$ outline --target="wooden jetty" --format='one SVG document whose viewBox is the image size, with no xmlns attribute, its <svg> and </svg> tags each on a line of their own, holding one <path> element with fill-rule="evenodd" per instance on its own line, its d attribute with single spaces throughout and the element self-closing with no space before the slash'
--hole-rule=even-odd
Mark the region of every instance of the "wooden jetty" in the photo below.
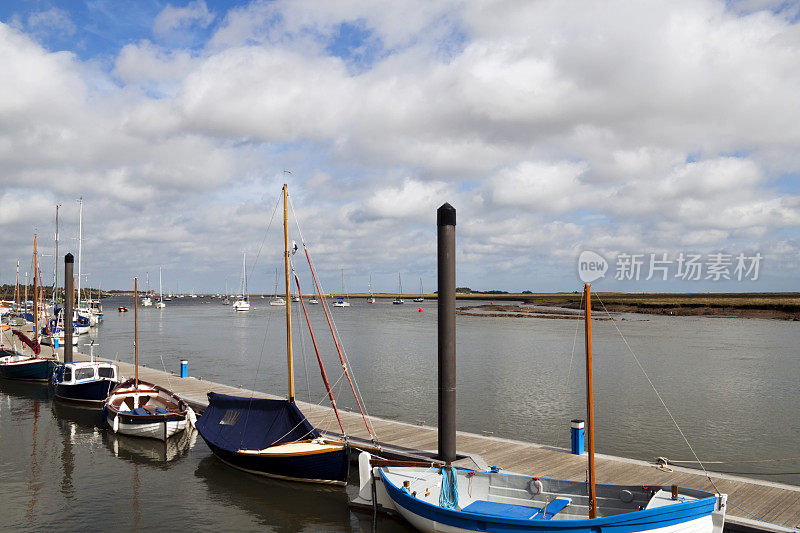
<svg viewBox="0 0 800 533">
<path fill-rule="evenodd" d="M 586 457 L 571 454 L 569 450 L 514 440 L 457 431 L 457 448 L 462 466 L 482 469 L 490 465 L 496 465 L 509 472 L 570 480 L 584 480 L 586 475 Z M 729 503 L 726 516 L 726 529 L 739 531 L 791 531 L 800 529 L 800 487 L 731 475 L 710 473 L 709 477 L 720 491 L 729 495 Z M 714 491 L 714 487 L 702 471 L 669 465 L 665 467 L 642 461 L 597 454 L 597 483 L 637 484 L 645 480 L 650 484 L 676 485 Z M 437 447 L 437 428 L 372 417 L 374 430 L 389 455 L 412 458 L 429 457 Z M 238 388 L 191 377 L 183 378 L 158 370 L 140 367 L 140 378 L 169 388 L 184 398 L 200 413 L 208 405 L 207 393 L 211 391 L 226 394 L 264 398 L 278 398 L 273 395 Z M 372 446 L 360 414 L 340 410 L 343 424 L 355 448 Z M 299 407 L 313 425 L 321 429 L 335 425 L 334 413 L 330 407 L 297 401 Z M 133 375 L 133 364 L 118 362 L 122 375 Z M 771 524 L 757 520 L 736 507 L 740 507 Z"/>
</svg>

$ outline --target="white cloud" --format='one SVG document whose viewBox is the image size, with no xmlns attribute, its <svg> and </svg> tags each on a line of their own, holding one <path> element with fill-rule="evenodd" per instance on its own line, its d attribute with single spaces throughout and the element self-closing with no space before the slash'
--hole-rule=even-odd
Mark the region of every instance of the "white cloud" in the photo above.
<svg viewBox="0 0 800 533">
<path fill-rule="evenodd" d="M 136 257 L 141 262 L 174 251 L 193 260 L 211 253 L 236 267 L 239 250 L 259 240 L 282 181 L 289 181 L 298 212 L 321 247 L 321 261 L 336 268 L 355 255 L 370 256 L 374 269 L 395 270 L 399 260 L 418 270 L 433 268 L 430 236 L 419 228 L 432 224 L 436 207 L 448 200 L 458 208 L 464 273 L 483 279 L 502 269 L 507 286 L 529 278 L 536 265 L 571 265 L 581 245 L 602 251 L 690 248 L 725 249 L 761 242 L 773 249 L 800 227 L 800 195 L 784 176 L 800 172 L 800 108 L 791 105 L 800 89 L 800 27 L 781 5 L 751 0 L 731 5 L 714 0 L 678 4 L 659 1 L 562 4 L 557 1 L 371 3 L 287 1 L 254 2 L 216 15 L 201 1 L 165 8 L 153 22 L 153 42 L 145 34 L 120 45 L 109 74 L 101 61 L 80 61 L 72 52 L 49 52 L 33 40 L 31 28 L 0 25 L 0 51 L 7 79 L 0 89 L 0 184 L 21 198 L 37 198 L 39 208 L 83 193 L 97 218 L 115 219 L 107 228 L 114 246 L 139 240 L 153 244 Z M 329 53 L 343 23 L 362 29 L 364 41 L 349 44 L 375 54 L 354 69 L 353 59 Z M 11 208 L 0 215 L 15 230 L 23 227 L 21 212 Z"/>
<path fill-rule="evenodd" d="M 184 29 L 196 25 L 202 28 L 206 28 L 213 22 L 215 15 L 209 11 L 207 6 L 204 0 L 195 0 L 182 7 L 176 7 L 169 4 L 159 13 L 155 19 L 153 30 L 156 36 L 164 37 L 174 30 Z"/>
</svg>

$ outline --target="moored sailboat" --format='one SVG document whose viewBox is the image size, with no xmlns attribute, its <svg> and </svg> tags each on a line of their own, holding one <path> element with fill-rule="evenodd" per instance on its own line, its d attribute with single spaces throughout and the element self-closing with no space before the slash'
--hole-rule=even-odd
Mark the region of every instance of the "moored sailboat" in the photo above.
<svg viewBox="0 0 800 533">
<path fill-rule="evenodd" d="M 338 307 L 343 308 L 351 306 L 349 299 L 345 291 L 344 278 L 343 269 L 341 269 L 342 285 L 342 293 L 339 297 L 333 304 L 334 307 Z"/>
<path fill-rule="evenodd" d="M 394 300 L 391 302 L 395 305 L 405 304 L 404 303 L 401 276 L 399 272 L 398 275 L 398 293 Z"/>
<path fill-rule="evenodd" d="M 165 388 L 140 380 L 138 374 L 138 320 L 135 319 L 134 347 L 135 359 L 135 377 L 124 382 L 113 389 L 105 400 L 103 407 L 103 417 L 114 432 L 134 436 L 153 438 L 166 441 L 169 437 L 185 429 L 187 424 L 193 425 L 196 417 L 193 410 L 182 398 Z M 137 278 L 134 278 L 134 305 L 135 315 L 138 315 L 138 295 Z"/>
<path fill-rule="evenodd" d="M 249 311 L 251 307 L 248 300 L 247 291 L 246 262 L 246 252 L 243 252 L 242 274 L 241 293 L 241 297 L 233 304 L 232 309 L 235 311 L 240 312 Z"/>
<path fill-rule="evenodd" d="M 12 329 L 12 335 L 16 336 L 32 351 L 32 355 L 27 355 L 15 349 L 11 350 L 4 349 L 0 351 L 0 378 L 31 381 L 48 381 L 53 371 L 56 361 L 55 357 L 40 357 L 41 349 L 38 339 L 41 315 L 39 309 L 39 279 L 37 235 L 34 235 L 34 252 L 33 256 L 34 272 L 33 327 L 32 334 L 30 338 L 20 330 Z"/>
<path fill-rule="evenodd" d="M 162 309 L 166 307 L 164 303 L 162 283 L 162 269 L 163 268 L 159 267 L 159 302 L 155 304 L 155 308 L 158 309 Z"/>
<path fill-rule="evenodd" d="M 585 299 L 586 337 L 588 452 L 588 481 L 569 481 L 503 473 L 497 470 L 479 471 L 432 464 L 427 465 L 397 466 L 385 461 L 372 461 L 367 453 L 360 456 L 361 484 L 360 497 L 396 511 L 420 531 L 510 531 L 546 533 L 582 533 L 600 531 L 678 533 L 722 533 L 727 499 L 725 494 L 668 485 L 626 485 L 596 484 L 594 460 L 594 431 L 591 326 L 591 295 L 588 283 L 584 288 Z"/>
<path fill-rule="evenodd" d="M 287 186 L 283 185 L 284 229 L 285 306 L 288 389 L 287 399 L 261 399 L 208 393 L 209 405 L 197 423 L 197 429 L 212 451 L 219 459 L 233 467 L 254 474 L 297 481 L 341 485 L 347 482 L 349 462 L 349 451 L 345 442 L 321 438 L 319 431 L 313 427 L 298 408 L 295 401 L 293 366 L 290 286 L 290 253 L 288 237 Z M 321 360 L 317 354 L 321 372 L 337 419 L 339 415 Z M 298 293 L 302 300 L 298 278 L 296 277 Z"/>
</svg>

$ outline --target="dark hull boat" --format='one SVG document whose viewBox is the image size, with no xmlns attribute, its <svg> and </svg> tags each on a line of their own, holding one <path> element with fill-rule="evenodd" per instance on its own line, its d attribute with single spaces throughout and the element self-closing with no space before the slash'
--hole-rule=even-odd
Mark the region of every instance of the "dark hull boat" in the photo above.
<svg viewBox="0 0 800 533">
<path fill-rule="evenodd" d="M 90 407 L 102 408 L 103 404 L 110 393 L 119 384 L 117 367 L 111 363 L 102 361 L 81 361 L 83 362 L 65 363 L 57 366 L 51 380 L 54 386 L 54 394 L 57 399 Z"/>
<path fill-rule="evenodd" d="M 0 351 L 0 378 L 19 380 L 47 382 L 51 377 L 56 362 L 52 359 L 32 357 L 5 350 Z"/>
<path fill-rule="evenodd" d="M 344 443 L 322 440 L 319 433 L 308 421 L 292 401 L 286 400 L 254 399 L 213 393 L 208 393 L 209 405 L 196 424 L 198 431 L 215 455 L 230 466 L 255 474 L 298 481 L 343 485 L 347 482 L 349 462 L 348 448 Z"/>
</svg>

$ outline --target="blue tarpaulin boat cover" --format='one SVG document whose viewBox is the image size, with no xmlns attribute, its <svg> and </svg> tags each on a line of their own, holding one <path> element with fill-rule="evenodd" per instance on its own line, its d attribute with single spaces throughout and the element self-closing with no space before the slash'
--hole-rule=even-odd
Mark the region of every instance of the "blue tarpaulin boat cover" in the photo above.
<svg viewBox="0 0 800 533">
<path fill-rule="evenodd" d="M 240 450 L 259 450 L 282 443 L 315 438 L 319 436 L 318 432 L 305 418 L 295 404 L 286 400 L 259 399 L 218 394 L 213 392 L 208 394 L 209 405 L 197 422 L 196 426 L 206 441 L 225 450 L 232 452 Z"/>
</svg>

